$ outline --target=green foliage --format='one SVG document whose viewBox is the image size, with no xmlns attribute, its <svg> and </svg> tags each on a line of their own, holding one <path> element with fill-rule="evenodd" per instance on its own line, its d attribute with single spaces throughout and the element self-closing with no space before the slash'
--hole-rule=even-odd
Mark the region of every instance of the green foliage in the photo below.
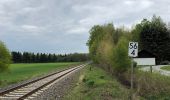
<svg viewBox="0 0 170 100">
<path fill-rule="evenodd" d="M 86 82 L 87 86 L 89 87 L 93 87 L 95 82 L 92 80 L 90 80 Z"/>
<path fill-rule="evenodd" d="M 137 85 L 137 90 L 138 94 L 145 98 L 147 100 L 166 100 L 165 98 L 169 98 L 167 100 L 169 100 L 170 98 L 170 84 L 169 86 L 170 82 L 170 77 L 162 75 L 161 75 L 158 73 L 154 73 L 139 71 L 137 71 L 135 75 L 135 81 Z"/>
<path fill-rule="evenodd" d="M 104 76 L 101 76 L 98 78 L 103 79 L 104 79 Z"/>
<path fill-rule="evenodd" d="M 97 25 L 93 27 L 92 28 L 90 31 L 90 35 L 87 45 L 89 46 L 89 50 L 90 56 L 94 62 L 99 63 L 100 63 L 99 58 L 104 58 L 101 56 L 105 55 L 104 56 L 108 55 L 105 53 L 109 52 L 111 44 L 110 46 L 110 42 L 112 42 L 112 33 L 114 32 L 114 28 L 112 24 L 109 24 L 101 26 Z M 107 43 L 101 41 L 106 40 L 108 41 L 106 41 Z M 109 47 L 107 48 L 105 48 L 105 46 Z M 106 60 L 108 61 L 108 59 L 103 59 Z M 105 49 L 103 50 L 104 47 Z"/>
<path fill-rule="evenodd" d="M 113 25 L 114 24 L 106 24 L 99 26 L 99 25 L 92 27 L 92 29 L 90 31 L 90 36 L 87 45 L 89 46 L 89 50 L 90 56 L 94 62 L 99 64 L 105 67 L 103 68 L 109 71 L 115 70 L 114 71 L 114 72 L 119 73 L 121 73 L 127 70 L 129 66 L 130 62 L 130 61 L 127 55 L 127 46 L 130 35 L 128 30 L 127 32 L 124 28 L 119 28 L 115 29 Z"/>
<path fill-rule="evenodd" d="M 116 72 L 123 72 L 127 70 L 130 66 L 131 62 L 128 56 L 127 51 L 128 53 L 128 47 L 127 49 L 128 45 L 128 42 L 126 38 L 124 37 L 122 37 L 118 43 L 117 46 L 114 51 L 113 56 L 113 61 L 112 59 L 113 63 L 112 64 L 114 69 L 115 69 Z"/>
<path fill-rule="evenodd" d="M 161 67 L 161 69 L 165 70 L 170 71 L 170 66 L 165 66 Z"/>
<path fill-rule="evenodd" d="M 88 54 L 82 53 L 66 54 L 61 55 L 60 53 L 60 55 L 52 54 L 38 53 L 34 54 L 36 53 L 25 52 L 21 53 L 22 52 L 17 52 L 13 51 L 12 54 L 12 59 L 14 63 L 40 63 L 55 62 L 81 62 L 89 60 Z"/>
<path fill-rule="evenodd" d="M 8 69 L 9 65 L 11 62 L 11 56 L 8 49 L 6 47 L 3 42 L 0 41 L 0 72 L 4 71 Z"/>
<path fill-rule="evenodd" d="M 157 62 L 158 60 L 158 63 L 165 60 L 170 60 L 170 33 L 167 28 L 165 23 L 163 22 L 161 18 L 154 15 L 152 19 L 153 20 L 142 19 L 144 20 L 140 22 L 142 23 L 137 24 L 135 28 L 132 31 L 132 40 L 137 41 L 139 42 L 139 46 L 140 50 L 143 49 L 148 50 L 148 51 L 153 53 L 154 54 L 158 57 Z"/>
<path fill-rule="evenodd" d="M 118 79 L 124 84 L 128 85 L 130 82 L 130 74 L 128 69 L 130 68 L 131 62 L 129 57 L 128 56 L 128 42 L 131 41 L 139 42 L 139 51 L 143 49 L 153 53 L 157 58 L 158 64 L 163 61 L 170 61 L 170 31 L 160 17 L 158 17 L 154 15 L 152 19 L 150 19 L 152 20 L 144 19 L 138 24 L 130 31 L 129 31 L 124 28 L 114 28 L 112 24 L 98 25 L 93 27 L 90 32 L 90 35 L 88 43 L 90 56 L 94 62 L 95 63 L 96 63 L 112 74 L 116 74 Z M 161 96 L 165 96 L 165 99 L 169 98 L 169 86 L 170 82 L 168 77 L 161 76 L 158 74 L 142 73 L 138 72 L 135 76 L 135 88 L 136 88 L 139 95 L 145 97 L 143 98 L 152 99 L 161 98 Z M 134 67 L 136 67 L 136 63 L 133 62 Z M 167 78 L 168 80 L 165 79 Z"/>
<path fill-rule="evenodd" d="M 102 34 L 103 30 L 101 26 L 97 25 L 93 27 L 92 27 L 90 31 L 90 37 L 87 44 L 89 47 L 90 55 L 93 60 L 93 61 L 97 63 L 96 52 L 97 54 L 96 50 L 97 52 L 97 48 L 98 42 L 102 36 Z"/>
<path fill-rule="evenodd" d="M 133 61 L 133 67 L 136 68 L 137 66 L 137 62 Z"/>
<path fill-rule="evenodd" d="M 166 44 L 169 44 L 169 41 L 168 41 L 170 38 L 169 39 L 169 34 L 165 24 L 164 24 L 160 18 L 160 17 L 153 16 L 152 20 L 150 21 L 148 21 L 144 22 L 140 36 L 140 39 L 143 49 L 149 50 L 149 51 L 154 53 L 155 55 L 159 56 L 159 60 L 162 61 L 166 55 L 164 53 L 166 48 Z"/>
<path fill-rule="evenodd" d="M 84 78 L 83 77 L 82 82 L 84 82 L 88 81 L 88 79 Z"/>
</svg>

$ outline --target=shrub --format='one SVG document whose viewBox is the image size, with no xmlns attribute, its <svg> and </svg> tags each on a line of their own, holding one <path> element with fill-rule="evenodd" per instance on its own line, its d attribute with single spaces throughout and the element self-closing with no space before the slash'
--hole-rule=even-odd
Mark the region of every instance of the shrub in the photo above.
<svg viewBox="0 0 170 100">
<path fill-rule="evenodd" d="M 104 79 L 104 76 L 101 76 L 98 78 L 103 79 Z"/>
<path fill-rule="evenodd" d="M 121 73 L 127 71 L 131 64 L 130 58 L 129 58 L 127 54 L 128 50 L 127 46 L 128 48 L 128 42 L 126 38 L 121 38 L 117 45 L 117 46 L 114 51 L 113 56 L 112 65 L 115 72 L 116 73 Z"/>
<path fill-rule="evenodd" d="M 88 81 L 88 79 L 84 78 L 83 77 L 82 82 L 84 82 Z"/>
<path fill-rule="evenodd" d="M 87 80 L 87 86 L 89 87 L 93 87 L 95 82 L 93 80 L 89 80 L 88 82 Z"/>
<path fill-rule="evenodd" d="M 7 70 L 9 65 L 11 62 L 11 56 L 8 49 L 6 47 L 4 43 L 0 41 L 0 72 Z"/>
</svg>

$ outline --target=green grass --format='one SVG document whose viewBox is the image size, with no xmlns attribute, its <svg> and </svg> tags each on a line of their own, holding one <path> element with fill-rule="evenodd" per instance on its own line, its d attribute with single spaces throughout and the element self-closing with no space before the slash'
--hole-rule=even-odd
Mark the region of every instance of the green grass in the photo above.
<svg viewBox="0 0 170 100">
<path fill-rule="evenodd" d="M 146 72 L 139 70 L 137 71 L 136 71 L 135 75 L 136 79 L 135 77 L 135 82 L 138 86 L 136 90 L 136 93 L 138 90 L 138 94 L 141 94 L 139 95 L 145 99 L 143 100 L 170 100 L 170 77 L 168 76 L 161 75 L 158 73 L 154 73 Z"/>
<path fill-rule="evenodd" d="M 170 71 L 170 66 L 165 66 L 161 67 L 161 69 L 165 70 Z"/>
<path fill-rule="evenodd" d="M 97 67 L 94 67 L 93 65 L 91 72 L 89 69 L 90 65 L 84 69 L 83 73 L 81 73 L 79 80 L 79 81 L 76 86 L 64 99 L 67 100 L 128 100 L 129 92 L 129 90 L 122 86 L 117 80 L 113 78 L 107 73 L 103 70 Z"/>
<path fill-rule="evenodd" d="M 80 64 L 78 63 L 32 63 L 30 64 L 11 64 L 9 68 L 9 71 L 7 72 L 0 73 L 0 78 L 1 82 L 0 83 L 0 87 L 2 87 L 10 84 L 15 83 L 19 81 L 25 80 L 31 78 L 47 73 L 50 71 L 63 69 L 71 65 L 76 64 Z"/>
</svg>

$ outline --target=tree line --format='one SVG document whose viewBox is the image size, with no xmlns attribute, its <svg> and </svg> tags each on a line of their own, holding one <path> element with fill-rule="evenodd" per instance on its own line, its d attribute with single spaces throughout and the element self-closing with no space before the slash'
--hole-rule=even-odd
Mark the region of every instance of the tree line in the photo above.
<svg viewBox="0 0 170 100">
<path fill-rule="evenodd" d="M 139 42 L 139 51 L 142 50 L 146 50 L 149 52 L 153 53 L 156 57 L 157 64 L 159 64 L 164 61 L 170 61 L 170 31 L 165 23 L 161 18 L 154 15 L 151 20 L 145 19 L 144 19 L 139 23 L 134 26 L 131 30 L 124 28 L 126 27 L 121 27 L 115 28 L 113 24 L 113 23 L 106 24 L 102 25 L 96 25 L 91 28 L 90 32 L 90 36 L 88 41 L 87 44 L 89 48 L 89 54 L 94 63 L 101 65 L 103 68 L 114 73 L 119 74 L 128 70 L 129 66 L 130 68 L 131 61 L 127 54 L 128 50 L 128 45 L 129 41 Z"/>
<path fill-rule="evenodd" d="M 129 41 L 139 42 L 139 51 L 141 50 L 145 50 L 155 55 L 156 57 L 157 64 L 161 64 L 161 62 L 168 61 L 170 61 L 170 31 L 165 23 L 160 17 L 154 16 L 153 16 L 151 20 L 145 19 L 144 19 L 139 23 L 135 25 L 132 29 L 127 29 L 124 27 L 114 27 L 113 23 L 106 24 L 102 25 L 96 25 L 91 28 L 90 32 L 90 36 L 88 41 L 87 44 L 89 48 L 89 53 L 90 57 L 97 66 L 102 68 L 112 75 L 116 78 L 122 83 L 127 86 L 130 86 L 131 80 L 131 70 L 130 66 L 132 62 L 130 58 L 129 56 L 128 58 L 128 45 Z M 169 81 L 167 81 L 167 77 L 163 77 L 162 75 L 157 74 L 148 72 L 144 72 L 140 70 L 139 71 L 140 67 L 136 67 L 136 63 L 134 61 L 134 74 L 135 74 L 133 79 L 134 87 L 134 93 L 137 97 L 141 96 L 147 99 L 155 99 L 160 96 L 161 97 L 160 99 L 165 96 L 167 97 L 170 95 L 169 88 L 167 88 L 169 85 Z"/>
<path fill-rule="evenodd" d="M 17 52 L 13 51 L 12 53 L 11 51 L 12 59 L 13 63 L 40 63 L 55 62 L 78 62 L 87 61 L 88 59 L 88 54 L 82 53 L 65 54 L 52 54 L 48 53 L 50 54 L 44 53 L 37 53 L 25 52 L 21 53 L 23 52 Z"/>
</svg>

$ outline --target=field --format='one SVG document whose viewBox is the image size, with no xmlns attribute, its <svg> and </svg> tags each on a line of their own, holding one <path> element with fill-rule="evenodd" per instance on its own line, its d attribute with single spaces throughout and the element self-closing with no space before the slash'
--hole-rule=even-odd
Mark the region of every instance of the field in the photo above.
<svg viewBox="0 0 170 100">
<path fill-rule="evenodd" d="M 165 66 L 163 67 L 160 68 L 164 70 L 170 71 L 170 66 Z"/>
<path fill-rule="evenodd" d="M 83 72 L 81 74 L 79 78 L 79 80 L 76 86 L 64 99 L 66 100 L 70 99 L 68 100 L 128 100 L 129 94 L 129 90 L 127 89 L 123 86 L 114 78 L 109 75 L 105 71 L 100 68 L 92 66 L 92 70 L 90 72 L 90 64 L 89 66 L 85 68 Z"/>
<path fill-rule="evenodd" d="M 58 70 L 63 69 L 70 66 L 76 64 L 80 64 L 78 63 L 33 63 L 29 64 L 11 64 L 9 68 L 8 72 L 0 73 L 0 87 L 2 87 L 10 84 L 15 83 L 19 81 L 25 80 L 30 78 L 34 78 L 33 77 L 41 75 L 54 70 Z"/>
</svg>

